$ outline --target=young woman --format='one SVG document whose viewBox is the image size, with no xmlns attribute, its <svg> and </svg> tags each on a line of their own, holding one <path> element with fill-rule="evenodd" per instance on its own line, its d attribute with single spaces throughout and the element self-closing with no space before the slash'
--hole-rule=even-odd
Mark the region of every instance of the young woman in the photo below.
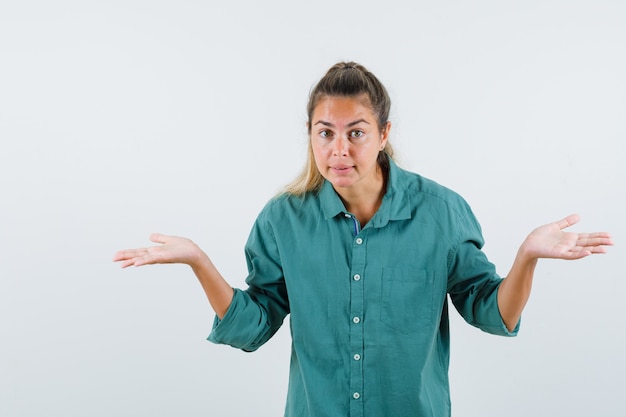
<svg viewBox="0 0 626 417">
<path fill-rule="evenodd" d="M 390 102 L 386 89 L 373 74 L 357 63 L 339 63 L 332 67 L 312 90 L 308 105 L 309 157 L 302 174 L 262 210 L 253 227 L 245 249 L 249 272 L 246 290 L 233 289 L 218 272 L 207 255 L 189 239 L 155 234 L 150 237 L 158 246 L 120 251 L 113 257 L 123 267 L 162 263 L 184 263 L 192 267 L 217 315 L 209 340 L 254 352 L 278 330 L 287 314 L 291 314 L 292 355 L 285 417 L 388 416 L 450 416 L 448 373 L 449 343 L 447 295 L 467 322 L 491 334 L 515 336 L 522 311 L 530 293 L 534 269 L 539 258 L 577 259 L 605 251 L 612 242 L 608 233 L 568 233 L 562 230 L 578 222 L 576 214 L 535 229 L 521 244 L 510 273 L 503 279 L 496 275 L 495 268 L 481 250 L 483 242 L 480 227 L 466 202 L 459 195 L 419 175 L 402 170 L 395 164 L 389 138 L 391 125 L 388 121 Z"/>
</svg>

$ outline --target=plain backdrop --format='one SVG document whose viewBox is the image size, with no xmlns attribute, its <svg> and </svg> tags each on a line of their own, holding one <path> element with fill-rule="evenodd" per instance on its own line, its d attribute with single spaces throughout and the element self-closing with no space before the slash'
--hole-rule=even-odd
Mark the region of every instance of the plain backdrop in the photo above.
<svg viewBox="0 0 626 417">
<path fill-rule="evenodd" d="M 254 218 L 265 203 L 300 171 L 306 150 L 305 107 L 310 87 L 338 60 L 356 60 L 372 70 L 386 85 L 393 100 L 391 137 L 402 165 L 458 191 L 467 199 L 483 226 L 488 256 L 506 275 L 521 241 L 535 227 L 577 211 L 583 218 L 573 231 L 611 231 L 616 243 L 609 254 L 572 262 L 542 260 L 518 338 L 491 337 L 467 325 L 452 311 L 451 384 L 454 417 L 591 416 L 626 416 L 625 387 L 624 251 L 626 98 L 626 3 L 620 0 L 495 1 L 232 1 L 0 1 L 0 415 L 8 417 L 63 416 L 233 416 L 270 417 L 282 415 L 286 393 L 290 342 L 288 325 L 253 355 L 206 341 L 214 315 L 189 267 L 171 265 L 122 270 L 110 260 L 117 249 L 145 246 L 152 231 L 191 237 L 205 250 L 233 286 L 243 287 L 246 274 L 243 247 Z"/>
</svg>

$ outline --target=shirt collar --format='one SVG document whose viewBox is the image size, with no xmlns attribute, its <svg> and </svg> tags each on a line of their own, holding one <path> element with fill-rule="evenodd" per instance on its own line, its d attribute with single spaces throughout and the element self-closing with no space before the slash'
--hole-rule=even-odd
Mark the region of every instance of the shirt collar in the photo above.
<svg viewBox="0 0 626 417">
<path fill-rule="evenodd" d="M 390 221 L 399 220 L 403 220 L 411 218 L 410 200 L 406 192 L 407 180 L 407 173 L 398 167 L 390 157 L 389 162 L 390 165 L 387 189 L 380 208 L 370 222 L 373 227 L 383 227 Z M 347 213 L 345 206 L 329 181 L 325 180 L 319 193 L 319 197 L 322 211 L 324 216 L 327 220 L 341 214 Z"/>
</svg>

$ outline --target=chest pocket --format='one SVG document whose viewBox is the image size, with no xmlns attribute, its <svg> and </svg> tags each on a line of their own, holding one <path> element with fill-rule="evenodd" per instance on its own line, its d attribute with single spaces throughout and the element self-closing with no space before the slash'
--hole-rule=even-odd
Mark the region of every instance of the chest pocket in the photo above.
<svg viewBox="0 0 626 417">
<path fill-rule="evenodd" d="M 425 327 L 432 327 L 433 323 L 433 313 L 435 292 L 434 285 L 434 272 L 405 267 L 387 267 L 382 270 L 381 313 L 381 321 L 388 326 L 397 331 L 404 333 L 414 333 Z"/>
</svg>

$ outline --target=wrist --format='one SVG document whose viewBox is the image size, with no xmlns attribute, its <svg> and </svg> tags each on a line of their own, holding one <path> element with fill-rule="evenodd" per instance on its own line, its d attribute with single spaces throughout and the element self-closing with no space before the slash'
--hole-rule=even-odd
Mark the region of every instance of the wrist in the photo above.
<svg viewBox="0 0 626 417">
<path fill-rule="evenodd" d="M 203 252 L 198 245 L 194 242 L 188 239 L 186 243 L 186 247 L 184 248 L 185 258 L 185 263 L 194 269 L 199 266 L 202 262 L 202 258 Z"/>
<path fill-rule="evenodd" d="M 516 263 L 520 264 L 534 267 L 536 265 L 539 258 L 524 242 L 520 247 L 517 253 L 516 259 Z"/>
</svg>

